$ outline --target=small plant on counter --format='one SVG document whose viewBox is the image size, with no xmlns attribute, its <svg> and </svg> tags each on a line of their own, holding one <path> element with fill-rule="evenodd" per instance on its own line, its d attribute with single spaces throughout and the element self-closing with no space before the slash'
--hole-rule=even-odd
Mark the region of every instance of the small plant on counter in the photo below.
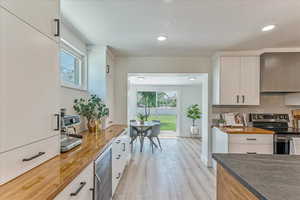
<svg viewBox="0 0 300 200">
<path fill-rule="evenodd" d="M 91 100 L 92 98 L 92 100 L 96 105 L 96 118 L 98 121 L 97 125 L 99 125 L 100 123 L 101 129 L 104 129 L 105 125 L 105 120 L 108 115 L 109 117 L 109 108 L 107 108 L 107 106 L 102 100 L 102 99 L 95 95 L 92 95 Z"/>
<path fill-rule="evenodd" d="M 90 132 L 95 132 L 96 128 L 96 120 L 101 119 L 109 114 L 108 108 L 106 108 L 106 106 L 101 99 L 96 95 L 92 95 L 87 99 L 82 98 L 78 99 L 76 99 L 75 98 L 73 107 L 77 114 L 78 114 L 86 118 L 87 120 L 87 125 Z"/>
</svg>

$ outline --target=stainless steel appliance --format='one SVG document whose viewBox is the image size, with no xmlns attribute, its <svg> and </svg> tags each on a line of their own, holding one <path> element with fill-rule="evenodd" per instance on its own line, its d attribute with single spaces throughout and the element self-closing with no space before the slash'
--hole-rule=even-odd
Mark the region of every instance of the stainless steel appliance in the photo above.
<svg viewBox="0 0 300 200">
<path fill-rule="evenodd" d="M 62 110 L 61 115 L 61 152 L 66 152 L 72 149 L 81 144 L 82 144 L 82 136 L 77 134 L 76 129 L 76 125 L 80 124 L 80 116 L 76 115 L 65 115 L 65 110 Z"/>
<path fill-rule="evenodd" d="M 95 161 L 95 165 L 94 192 L 94 200 L 111 200 L 112 198 L 112 153 L 111 146 L 109 146 Z"/>
<path fill-rule="evenodd" d="M 274 137 L 274 153 L 277 154 L 289 154 L 290 152 L 290 147 L 291 139 L 294 137 L 300 137 L 300 129 L 294 128 L 290 128 L 289 125 L 289 115 L 287 114 L 273 114 L 271 113 L 267 114 L 255 113 L 251 113 L 249 116 L 249 123 L 254 127 L 270 130 L 274 131 L 275 132 Z"/>
</svg>

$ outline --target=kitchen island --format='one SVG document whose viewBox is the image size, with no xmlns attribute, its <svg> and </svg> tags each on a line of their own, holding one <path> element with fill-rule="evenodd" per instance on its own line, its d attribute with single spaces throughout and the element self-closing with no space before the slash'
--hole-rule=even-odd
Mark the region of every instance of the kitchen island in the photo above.
<svg viewBox="0 0 300 200">
<path fill-rule="evenodd" d="M 260 155 L 238 154 L 212 154 L 217 163 L 217 200 L 300 200 L 300 156 L 292 155 L 294 156 L 284 155 Z"/>
</svg>

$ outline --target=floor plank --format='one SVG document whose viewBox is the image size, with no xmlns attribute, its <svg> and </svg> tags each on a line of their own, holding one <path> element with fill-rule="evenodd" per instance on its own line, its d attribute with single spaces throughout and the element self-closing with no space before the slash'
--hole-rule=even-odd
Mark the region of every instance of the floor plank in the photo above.
<svg viewBox="0 0 300 200">
<path fill-rule="evenodd" d="M 143 154 L 138 151 L 140 145 L 136 144 L 135 149 L 132 156 L 132 160 L 125 172 L 123 177 L 117 189 L 114 200 L 215 200 L 215 193 L 216 189 L 215 176 L 211 170 L 205 167 L 200 158 L 201 144 L 199 139 L 175 138 L 170 138 L 166 139 L 161 139 L 163 150 L 162 152 L 156 150 L 152 155 L 149 143 L 145 143 L 145 148 Z"/>
</svg>

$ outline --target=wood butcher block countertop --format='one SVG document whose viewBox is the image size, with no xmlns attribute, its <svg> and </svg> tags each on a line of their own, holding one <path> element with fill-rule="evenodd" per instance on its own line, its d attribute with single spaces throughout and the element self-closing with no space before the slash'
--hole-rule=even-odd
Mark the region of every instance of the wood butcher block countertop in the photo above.
<svg viewBox="0 0 300 200">
<path fill-rule="evenodd" d="M 259 128 L 251 127 L 236 127 L 232 128 L 226 127 L 218 127 L 221 131 L 226 133 L 229 134 L 274 134 L 274 132 L 269 130 Z"/>
<path fill-rule="evenodd" d="M 79 175 L 81 171 L 91 163 L 107 146 L 113 142 L 114 138 L 120 135 L 126 127 L 125 125 L 112 125 L 101 133 L 93 133 L 83 132 L 83 144 L 68 152 L 59 155 L 37 167 L 31 170 L 9 182 L 1 186 L 0 187 L 0 200 L 51 200 L 67 186 L 75 177 Z"/>
</svg>

